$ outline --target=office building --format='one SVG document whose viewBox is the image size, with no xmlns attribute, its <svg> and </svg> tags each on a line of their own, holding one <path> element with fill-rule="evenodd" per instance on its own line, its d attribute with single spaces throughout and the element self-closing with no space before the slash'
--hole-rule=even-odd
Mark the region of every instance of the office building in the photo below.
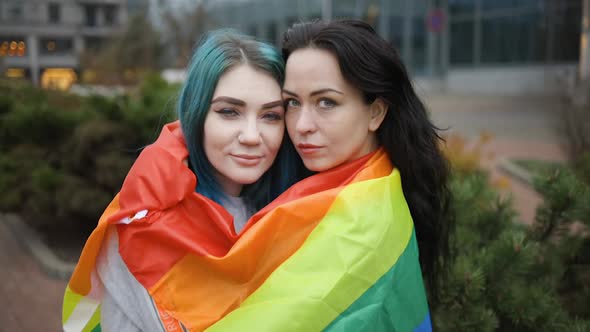
<svg viewBox="0 0 590 332">
<path fill-rule="evenodd" d="M 108 38 L 125 28 L 128 18 L 128 7 L 127 0 L 0 0 L 0 71 L 4 76 L 25 78 L 45 87 L 58 87 L 63 88 L 77 79 L 80 71 L 80 55 L 86 50 L 99 50 Z"/>
<path fill-rule="evenodd" d="M 206 2 L 208 11 L 216 26 L 229 26 L 278 44 L 285 29 L 295 21 L 317 18 L 358 17 L 369 21 L 383 37 L 389 40 L 398 49 L 410 71 L 421 88 L 470 93 L 501 94 L 556 94 L 574 77 L 579 58 L 582 0 L 341 0 L 216 0 Z"/>
</svg>

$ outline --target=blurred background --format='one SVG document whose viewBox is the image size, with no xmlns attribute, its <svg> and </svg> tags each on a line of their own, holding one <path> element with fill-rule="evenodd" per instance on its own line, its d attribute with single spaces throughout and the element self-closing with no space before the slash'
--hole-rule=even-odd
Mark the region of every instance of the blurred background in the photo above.
<svg viewBox="0 0 590 332">
<path fill-rule="evenodd" d="M 107 204 L 118 191 L 127 172 L 143 146 L 153 142 L 163 124 L 175 119 L 175 99 L 196 41 L 208 30 L 229 26 L 279 46 L 283 34 L 296 21 L 353 17 L 364 19 L 397 48 L 433 120 L 441 129 L 446 142 L 442 146 L 454 170 L 451 185 L 457 228 L 453 236 L 453 262 L 448 278 L 441 279 L 442 297 L 432 304 L 434 323 L 439 331 L 590 331 L 590 97 L 590 0 L 152 0 L 0 0 L 0 298 L 5 308 L 0 314 L 0 331 L 61 331 L 61 298 L 81 248 Z"/>
<path fill-rule="evenodd" d="M 195 42 L 205 30 L 220 27 L 232 27 L 278 45 L 286 28 L 298 20 L 340 17 L 360 17 L 370 22 L 383 37 L 391 41 L 400 53 L 410 71 L 417 77 L 426 81 L 425 86 L 452 92 L 473 92 L 510 94 L 539 93 L 556 94 L 575 77 L 576 66 L 580 59 L 580 41 L 582 0 L 362 0 L 256 0 L 174 1 L 152 0 L 83 0 L 77 1 L 1 0 L 0 54 L 3 75 L 12 78 L 25 78 L 40 86 L 103 82 L 123 83 L 133 81 L 139 70 L 183 68 Z M 119 77 L 110 77 L 99 64 L 119 73 Z"/>
</svg>

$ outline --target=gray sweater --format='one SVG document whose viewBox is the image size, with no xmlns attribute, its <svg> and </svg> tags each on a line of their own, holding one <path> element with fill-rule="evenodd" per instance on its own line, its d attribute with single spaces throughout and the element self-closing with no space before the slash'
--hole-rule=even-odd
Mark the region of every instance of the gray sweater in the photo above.
<svg viewBox="0 0 590 332">
<path fill-rule="evenodd" d="M 101 325 L 102 331 L 109 332 L 113 331 L 130 332 L 148 331 L 161 332 L 165 331 L 154 303 L 148 292 L 136 279 L 127 268 L 118 251 L 119 246 L 117 233 L 112 226 L 107 233 L 107 238 L 98 257 L 96 266 L 99 278 L 105 287 L 101 307 Z M 234 226 L 236 233 L 240 232 L 252 214 L 247 208 L 240 197 L 231 197 L 222 203 L 227 211 L 234 216 Z"/>
</svg>

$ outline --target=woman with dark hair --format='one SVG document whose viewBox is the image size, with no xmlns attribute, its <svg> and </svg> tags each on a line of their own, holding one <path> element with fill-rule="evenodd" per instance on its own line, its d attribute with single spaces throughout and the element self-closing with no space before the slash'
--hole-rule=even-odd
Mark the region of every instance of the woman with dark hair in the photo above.
<svg viewBox="0 0 590 332">
<path fill-rule="evenodd" d="M 191 264 L 183 264 L 188 257 L 210 255 L 214 259 L 228 251 L 240 236 L 252 214 L 267 204 L 287 188 L 294 179 L 291 159 L 297 158 L 294 151 L 286 152 L 284 143 L 284 109 L 281 97 L 281 87 L 284 77 L 284 63 L 278 51 L 271 46 L 230 30 L 220 30 L 205 36 L 193 55 L 178 99 L 177 110 L 179 120 L 165 126 L 157 141 L 144 149 L 129 172 L 119 193 L 107 208 L 87 243 L 66 291 L 63 310 L 64 331 L 157 331 L 180 330 L 194 326 L 193 311 L 202 312 L 197 305 L 182 305 L 178 299 L 192 296 L 191 289 L 203 287 L 190 281 Z"/>
<path fill-rule="evenodd" d="M 430 291 L 432 301 L 436 301 L 438 280 L 444 272 L 444 265 L 449 253 L 449 232 L 451 225 L 448 210 L 450 197 L 447 182 L 449 172 L 447 162 L 438 147 L 442 139 L 429 119 L 424 105 L 416 94 L 406 70 L 396 50 L 376 33 L 369 24 L 357 20 L 338 20 L 330 22 L 314 22 L 295 24 L 286 32 L 282 46 L 283 56 L 286 62 L 286 77 L 283 92 L 286 108 L 286 123 L 289 135 L 308 170 L 321 174 L 371 155 L 383 153 L 387 156 L 391 169 L 401 177 L 401 186 L 411 217 L 406 221 L 413 225 L 415 233 L 398 239 L 411 242 L 416 236 L 421 269 Z M 389 288 L 398 289 L 387 294 L 392 297 L 400 297 L 405 310 L 387 312 L 387 302 L 396 299 L 383 299 L 383 308 L 375 310 L 384 315 L 379 319 L 391 321 L 390 330 L 405 331 L 422 325 L 420 313 L 411 325 L 404 325 L 402 316 L 407 314 L 405 322 L 422 307 L 423 301 L 414 280 L 409 280 L 410 272 L 418 261 L 418 254 L 403 262 L 404 267 L 397 271 Z M 393 225 L 404 224 L 401 218 L 389 220 Z M 377 328 L 382 322 L 376 321 L 365 326 Z M 396 255 L 384 251 L 381 255 Z M 421 278 L 419 273 L 412 278 Z"/>
<path fill-rule="evenodd" d="M 381 148 L 386 152 L 393 166 L 400 172 L 403 190 L 415 226 L 423 272 L 432 291 L 436 291 L 435 283 L 449 251 L 448 240 L 451 225 L 448 213 L 450 195 L 447 185 L 449 170 L 446 159 L 438 148 L 442 140 L 437 128 L 429 119 L 425 106 L 415 92 L 405 67 L 393 46 L 379 36 L 369 24 L 358 20 L 340 20 L 327 23 L 321 21 L 297 24 L 290 28 L 284 36 L 283 55 L 286 62 L 286 79 L 283 91 L 286 107 L 286 121 L 289 135 L 307 168 L 315 172 L 322 172 Z"/>
</svg>

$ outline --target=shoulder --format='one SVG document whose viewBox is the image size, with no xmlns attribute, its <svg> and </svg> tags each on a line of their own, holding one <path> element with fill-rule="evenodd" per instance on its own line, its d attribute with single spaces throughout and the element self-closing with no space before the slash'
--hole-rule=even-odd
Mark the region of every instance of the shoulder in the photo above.
<svg viewBox="0 0 590 332">
<path fill-rule="evenodd" d="M 189 194 L 193 192 L 196 186 L 196 177 L 183 161 L 189 155 L 177 121 L 165 126 L 156 142 L 146 147 L 141 153 L 127 174 L 120 192 L 119 204 L 131 215 L 142 210 L 163 210 L 176 204 L 182 200 Z"/>
</svg>

